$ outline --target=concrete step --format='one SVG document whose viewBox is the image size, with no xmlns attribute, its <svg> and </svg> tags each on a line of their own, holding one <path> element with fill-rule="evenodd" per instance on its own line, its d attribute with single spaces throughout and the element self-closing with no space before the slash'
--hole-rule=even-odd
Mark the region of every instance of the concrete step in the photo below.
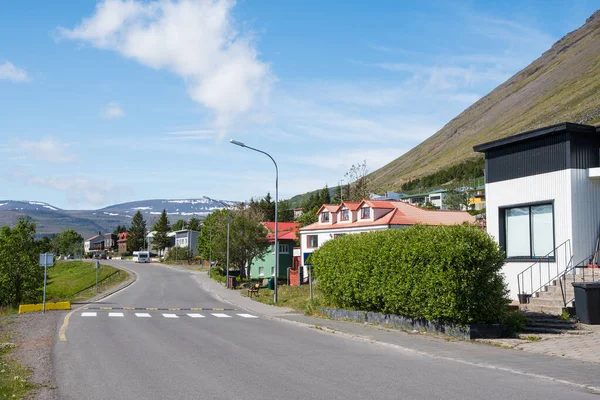
<svg viewBox="0 0 600 400">
<path fill-rule="evenodd" d="M 557 323 L 553 321 L 544 322 L 534 321 L 527 321 L 527 327 L 536 328 L 560 329 L 565 330 L 572 330 L 577 329 L 576 323 L 571 321 L 564 321 L 564 323 Z"/>
<path fill-rule="evenodd" d="M 530 303 L 528 304 L 522 304 L 518 306 L 521 311 L 531 312 L 542 313 L 550 315 L 555 315 L 557 316 L 562 314 L 563 309 L 562 304 L 560 307 L 547 305 L 542 305 Z"/>
<path fill-rule="evenodd" d="M 557 293 L 555 294 L 561 295 L 562 291 L 561 292 L 561 287 L 557 285 L 549 285 L 551 286 L 546 286 L 543 291 L 537 292 L 541 294 L 546 293 L 552 294 Z M 574 292 L 574 288 L 570 285 L 565 286 L 567 287 L 563 287 L 563 290 L 565 290 L 565 293 L 570 294 L 572 295 Z"/>
<path fill-rule="evenodd" d="M 530 298 L 530 304 L 542 305 L 549 306 L 564 307 L 564 303 L 562 297 L 560 296 L 556 296 L 558 297 L 534 297 Z"/>
</svg>

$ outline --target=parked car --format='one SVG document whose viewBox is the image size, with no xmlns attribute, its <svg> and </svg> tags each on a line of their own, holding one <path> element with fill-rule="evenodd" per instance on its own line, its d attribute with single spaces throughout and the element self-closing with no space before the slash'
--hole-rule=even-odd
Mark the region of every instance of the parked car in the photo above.
<svg viewBox="0 0 600 400">
<path fill-rule="evenodd" d="M 100 254 L 99 257 L 99 259 L 105 259 L 103 260 L 107 259 L 107 258 L 106 254 Z"/>
</svg>

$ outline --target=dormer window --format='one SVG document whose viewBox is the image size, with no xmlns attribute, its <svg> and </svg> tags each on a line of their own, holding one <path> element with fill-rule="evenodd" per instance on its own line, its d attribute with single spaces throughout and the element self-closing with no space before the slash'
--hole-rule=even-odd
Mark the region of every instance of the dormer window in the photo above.
<svg viewBox="0 0 600 400">
<path fill-rule="evenodd" d="M 361 219 L 369 219 L 370 217 L 370 208 L 366 207 L 361 209 Z"/>
<path fill-rule="evenodd" d="M 330 220 L 330 213 L 328 212 L 322 212 L 321 215 L 321 221 L 322 223 L 331 221 Z"/>
<path fill-rule="evenodd" d="M 343 209 L 341 212 L 341 220 L 346 221 L 350 219 L 350 214 L 349 209 Z"/>
</svg>

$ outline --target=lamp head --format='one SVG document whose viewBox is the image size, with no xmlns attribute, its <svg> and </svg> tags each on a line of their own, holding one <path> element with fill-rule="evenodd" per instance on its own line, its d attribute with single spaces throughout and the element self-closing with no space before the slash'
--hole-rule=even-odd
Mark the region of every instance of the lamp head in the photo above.
<svg viewBox="0 0 600 400">
<path fill-rule="evenodd" d="M 246 147 L 244 143 L 238 141 L 233 139 L 230 139 L 230 143 L 235 144 L 233 145 L 237 145 L 241 147 Z"/>
</svg>

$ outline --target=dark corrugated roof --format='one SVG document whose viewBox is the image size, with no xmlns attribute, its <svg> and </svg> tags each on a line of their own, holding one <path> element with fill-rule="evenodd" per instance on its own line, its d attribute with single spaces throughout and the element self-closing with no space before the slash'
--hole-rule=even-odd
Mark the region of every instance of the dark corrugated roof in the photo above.
<svg viewBox="0 0 600 400">
<path fill-rule="evenodd" d="M 557 124 L 542 128 L 521 133 L 497 140 L 474 146 L 473 148 L 475 152 L 485 152 L 489 150 L 515 143 L 525 141 L 534 138 L 551 135 L 561 132 L 569 131 L 570 132 L 589 133 L 600 132 L 597 128 L 587 125 L 564 122 L 563 123 Z"/>
</svg>

